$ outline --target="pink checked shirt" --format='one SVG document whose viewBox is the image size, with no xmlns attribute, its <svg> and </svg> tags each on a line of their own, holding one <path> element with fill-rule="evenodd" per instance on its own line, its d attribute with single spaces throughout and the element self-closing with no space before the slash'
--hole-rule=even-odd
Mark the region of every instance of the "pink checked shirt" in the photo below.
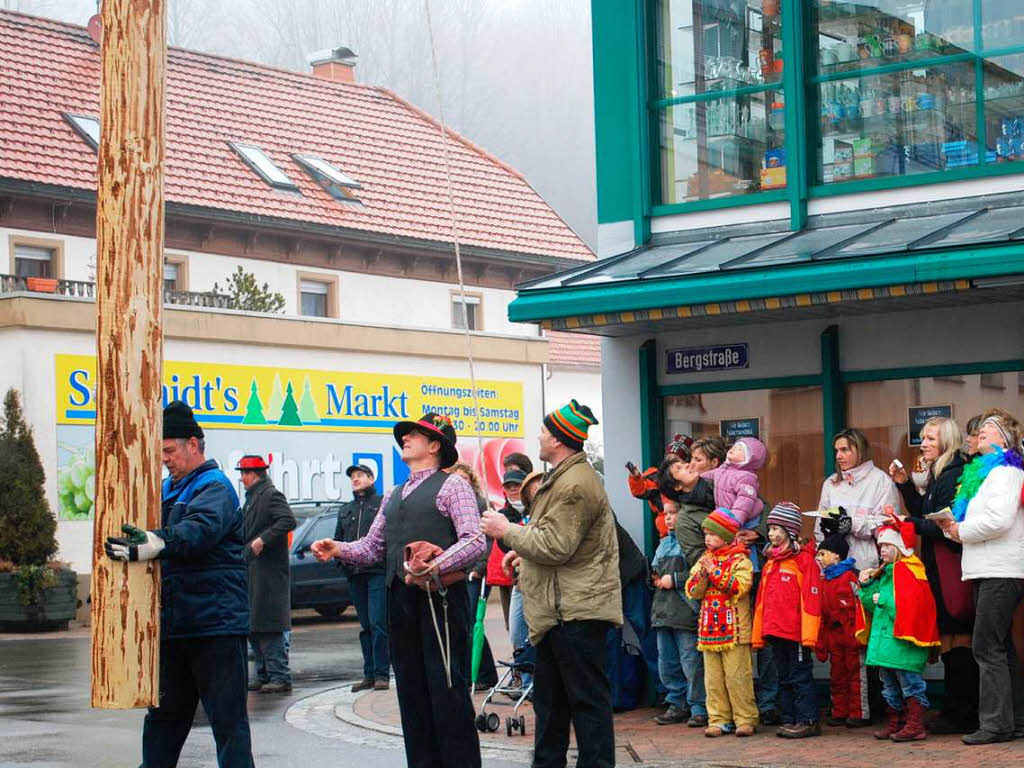
<svg viewBox="0 0 1024 768">
<path fill-rule="evenodd" d="M 458 540 L 447 552 L 455 548 L 463 541 L 480 533 L 480 513 L 476 496 L 468 481 L 454 473 L 448 476 L 438 493 L 436 503 L 439 512 L 452 520 Z M 382 561 L 385 555 L 386 544 L 384 530 L 386 508 L 395 487 L 383 495 L 380 510 L 365 537 L 354 542 L 340 543 L 341 552 L 339 559 L 355 565 L 369 566 Z M 452 556 L 441 572 L 447 572 L 465 569 L 484 554 L 487 545 L 484 537 L 480 537 L 478 542 L 469 545 Z M 403 499 L 439 469 L 428 469 L 412 473 L 401 488 Z"/>
</svg>

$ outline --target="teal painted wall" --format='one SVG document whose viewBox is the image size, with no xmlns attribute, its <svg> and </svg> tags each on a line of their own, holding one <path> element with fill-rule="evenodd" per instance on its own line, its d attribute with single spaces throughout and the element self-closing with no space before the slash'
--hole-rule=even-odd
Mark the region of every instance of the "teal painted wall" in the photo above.
<svg viewBox="0 0 1024 768">
<path fill-rule="evenodd" d="M 592 0 L 592 13 L 596 170 L 598 196 L 597 217 L 599 224 L 636 219 L 645 192 L 642 179 L 644 158 L 640 133 L 643 106 L 640 102 L 643 50 L 641 46 L 642 18 L 642 0 Z"/>
</svg>

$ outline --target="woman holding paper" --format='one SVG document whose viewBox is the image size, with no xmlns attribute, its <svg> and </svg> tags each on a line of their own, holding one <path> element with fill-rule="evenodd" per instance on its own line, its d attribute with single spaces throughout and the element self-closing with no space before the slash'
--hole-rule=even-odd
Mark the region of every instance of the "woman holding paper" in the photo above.
<svg viewBox="0 0 1024 768">
<path fill-rule="evenodd" d="M 889 505 L 899 510 L 899 494 L 893 481 L 871 461 L 870 446 L 864 434 L 858 429 L 844 429 L 835 435 L 833 442 L 837 472 L 824 480 L 818 509 L 844 507 L 851 519 L 852 526 L 847 538 L 850 556 L 854 558 L 858 571 L 879 566 L 878 550 L 875 540 L 875 530 L 885 521 L 884 506 Z"/>
<path fill-rule="evenodd" d="M 985 693 L 979 704 L 979 730 L 962 737 L 965 744 L 984 744 L 1008 741 L 1015 737 L 1015 724 L 1024 721 L 1024 712 L 1015 712 L 1014 701 L 1024 700 L 1011 633 L 1014 612 L 1024 593 L 1024 512 L 1021 500 L 1024 472 L 1020 450 L 1022 425 L 1004 409 L 992 409 L 983 414 L 978 443 L 979 454 L 963 471 L 952 507 L 952 519 L 938 520 L 939 524 L 950 538 L 963 543 L 962 566 L 963 579 L 973 583 L 976 610 L 972 642 L 980 673 L 980 690 Z"/>
<path fill-rule="evenodd" d="M 936 605 L 945 683 L 942 713 L 928 728 L 934 734 L 969 733 L 978 728 L 978 667 L 970 648 L 975 614 L 971 582 L 962 581 L 961 562 L 962 545 L 946 537 L 937 523 L 927 517 L 951 507 L 966 461 L 961 451 L 963 436 L 956 422 L 949 418 L 939 417 L 927 420 L 921 431 L 921 452 L 928 469 L 924 496 L 920 494 L 904 468 L 894 460 L 888 471 L 897 485 L 917 535 L 921 537 L 921 556 Z"/>
</svg>

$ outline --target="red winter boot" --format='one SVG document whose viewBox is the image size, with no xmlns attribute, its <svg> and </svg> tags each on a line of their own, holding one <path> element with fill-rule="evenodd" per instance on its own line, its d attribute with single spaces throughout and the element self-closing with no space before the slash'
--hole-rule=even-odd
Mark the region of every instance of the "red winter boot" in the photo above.
<svg viewBox="0 0 1024 768">
<path fill-rule="evenodd" d="M 897 710 L 891 707 L 887 707 L 887 718 L 885 726 L 881 729 L 873 733 L 875 738 L 881 740 L 888 740 L 895 733 L 904 728 L 904 710 Z"/>
<path fill-rule="evenodd" d="M 912 698 L 906 702 L 906 710 L 907 714 L 905 727 L 890 736 L 891 740 L 895 742 L 903 742 L 926 739 L 927 734 L 924 724 L 925 708 L 919 700 Z"/>
</svg>

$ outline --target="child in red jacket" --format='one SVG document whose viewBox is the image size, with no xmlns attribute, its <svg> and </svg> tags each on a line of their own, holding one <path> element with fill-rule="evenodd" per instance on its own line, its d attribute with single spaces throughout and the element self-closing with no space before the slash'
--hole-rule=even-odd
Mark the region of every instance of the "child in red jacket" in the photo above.
<svg viewBox="0 0 1024 768">
<path fill-rule="evenodd" d="M 767 518 L 769 543 L 765 553 L 768 559 L 763 568 L 757 598 L 753 627 L 753 647 L 760 648 L 770 642 L 779 676 L 779 707 L 784 724 L 775 732 L 782 738 L 802 738 L 821 735 L 813 678 L 813 657 L 811 649 L 817 644 L 820 618 L 820 571 L 814 557 L 813 544 L 800 546 L 801 512 L 792 502 L 781 502 L 772 509 Z"/>
<path fill-rule="evenodd" d="M 859 727 L 870 724 L 866 668 L 863 663 L 863 650 L 855 635 L 858 598 L 854 588 L 859 579 L 855 561 L 849 554 L 849 546 L 845 534 L 837 533 L 826 537 L 819 546 L 817 560 L 823 571 L 821 625 L 816 651 L 819 661 L 831 661 L 831 715 L 827 721 L 829 725 L 845 725 L 849 727 Z"/>
</svg>

